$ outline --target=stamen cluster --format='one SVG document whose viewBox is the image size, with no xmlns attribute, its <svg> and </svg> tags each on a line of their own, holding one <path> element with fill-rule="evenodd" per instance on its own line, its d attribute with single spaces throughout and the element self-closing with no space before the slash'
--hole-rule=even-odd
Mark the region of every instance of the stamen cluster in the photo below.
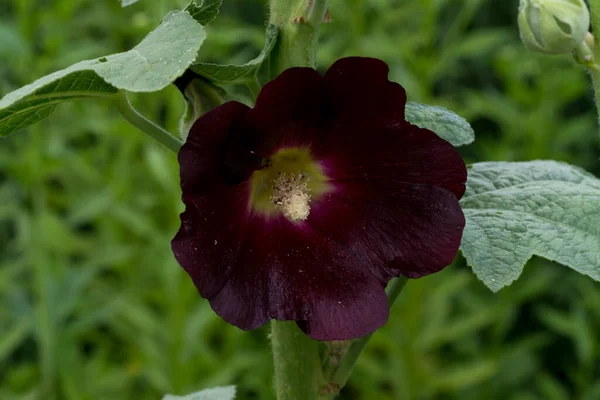
<svg viewBox="0 0 600 400">
<path fill-rule="evenodd" d="M 307 186 L 308 178 L 301 173 L 296 174 L 280 173 L 273 182 L 273 193 L 269 199 L 275 206 L 281 210 L 285 217 L 294 222 L 306 220 L 310 213 L 310 198 L 311 200 L 310 190 Z"/>
</svg>

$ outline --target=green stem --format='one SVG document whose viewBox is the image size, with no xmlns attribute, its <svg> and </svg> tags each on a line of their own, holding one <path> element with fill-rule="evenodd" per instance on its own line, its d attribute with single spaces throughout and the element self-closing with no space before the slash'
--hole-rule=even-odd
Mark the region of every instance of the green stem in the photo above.
<svg viewBox="0 0 600 400">
<path fill-rule="evenodd" d="M 600 0 L 590 0 L 590 5 L 592 29 L 594 33 L 595 45 L 593 50 L 594 56 L 594 60 L 600 60 Z M 595 95 L 595 100 L 597 108 L 599 122 L 600 124 L 600 70 L 593 68 L 588 68 L 593 82 L 593 87 Z"/>
<path fill-rule="evenodd" d="M 272 320 L 271 325 L 271 334 L 275 372 L 275 387 L 278 400 L 317 400 L 320 377 L 320 362 L 318 350 L 318 342 L 311 340 L 291 321 L 280 321 Z"/>
<path fill-rule="evenodd" d="M 408 278 L 404 277 L 405 276 L 401 276 L 391 281 L 386 290 L 390 307 L 394 304 L 397 298 L 404 288 L 408 281 Z"/>
<path fill-rule="evenodd" d="M 127 121 L 172 151 L 176 153 L 178 152 L 183 143 L 178 139 L 162 128 L 147 119 L 135 109 L 134 109 L 129 100 L 125 91 L 120 91 L 115 97 L 114 104 L 117 109 Z"/>
<path fill-rule="evenodd" d="M 307 67 L 316 68 L 316 51 L 318 43 L 318 31 L 327 8 L 327 0 L 270 0 L 270 23 L 276 24 L 279 28 L 279 37 L 276 45 L 271 54 L 271 72 L 276 75 L 291 67 Z"/>
<path fill-rule="evenodd" d="M 342 358 L 337 366 L 325 366 L 325 379 L 329 382 L 329 386 L 338 390 L 344 387 L 350 376 L 359 357 L 373 334 L 370 334 L 361 338 L 354 340 Z M 391 281 L 386 290 L 388 297 L 388 302 L 391 307 L 407 283 L 408 278 L 402 276 Z M 333 399 L 338 393 L 330 393 L 320 399 Z"/>
<path fill-rule="evenodd" d="M 589 68 L 588 70 L 590 74 L 592 80 L 595 97 L 595 102 L 597 109 L 597 116 L 599 126 L 600 124 L 600 71 L 596 69 Z"/>
<path fill-rule="evenodd" d="M 597 44 L 600 37 L 600 32 L 597 30 L 600 29 L 600 0 L 590 0 L 590 4 L 591 22 L 593 29 L 594 34 Z M 598 58 L 598 50 L 596 50 L 596 58 Z"/>
</svg>

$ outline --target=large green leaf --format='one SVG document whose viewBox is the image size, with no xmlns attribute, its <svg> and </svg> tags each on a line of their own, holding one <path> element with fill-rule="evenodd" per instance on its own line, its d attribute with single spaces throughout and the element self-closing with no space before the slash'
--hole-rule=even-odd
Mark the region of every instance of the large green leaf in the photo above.
<svg viewBox="0 0 600 400">
<path fill-rule="evenodd" d="M 218 14 L 222 4 L 222 0 L 202 0 L 198 6 L 196 0 L 192 0 L 192 2 L 186 7 L 185 11 L 189 12 L 192 17 L 199 23 L 203 25 L 206 25 L 214 20 Z"/>
<path fill-rule="evenodd" d="M 164 396 L 162 400 L 234 400 L 236 392 L 235 386 L 229 386 L 225 387 L 221 387 L 203 390 L 199 392 L 184 396 L 180 396 L 168 395 Z"/>
<path fill-rule="evenodd" d="M 266 42 L 264 47 L 260 54 L 254 59 L 243 65 L 224 65 L 208 63 L 197 63 L 189 67 L 192 71 L 217 84 L 246 84 L 254 81 L 265 59 L 272 50 L 278 35 L 278 29 L 276 25 L 272 24 L 268 26 L 266 34 Z"/>
<path fill-rule="evenodd" d="M 60 71 L 55 72 L 9 94 L 0 100 L 0 136 L 5 136 L 37 122 L 50 115 L 59 103 L 68 100 L 95 97 L 111 97 L 120 89 L 135 92 L 154 92 L 162 89 L 179 77 L 194 60 L 205 37 L 203 27 L 194 20 L 187 11 L 170 12 L 158 28 L 153 31 L 134 48 L 126 52 L 80 62 Z"/>
<path fill-rule="evenodd" d="M 474 131 L 468 122 L 463 118 L 453 112 L 442 107 L 429 105 L 413 102 L 408 102 L 406 106 L 405 113 L 407 121 L 422 128 L 428 129 L 434 132 L 439 136 L 449 142 L 456 147 L 472 143 L 475 139 Z"/>
<path fill-rule="evenodd" d="M 579 168 L 553 161 L 534 161 L 530 162 L 495 162 L 477 163 L 470 167 L 466 193 L 461 202 L 467 221 L 461 246 L 464 255 L 476 274 L 491 290 L 496 291 L 510 284 L 519 277 L 526 262 L 534 255 L 559 262 L 596 280 L 600 280 L 600 180 Z"/>
</svg>

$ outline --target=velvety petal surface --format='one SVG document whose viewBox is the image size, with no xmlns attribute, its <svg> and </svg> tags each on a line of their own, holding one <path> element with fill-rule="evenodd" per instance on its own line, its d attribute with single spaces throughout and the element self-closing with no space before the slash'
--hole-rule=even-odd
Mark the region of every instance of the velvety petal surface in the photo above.
<svg viewBox="0 0 600 400">
<path fill-rule="evenodd" d="M 353 249 L 356 254 L 360 254 L 366 268 L 380 269 L 382 275 L 396 276 L 400 274 L 415 278 L 439 271 L 452 262 L 458 250 L 465 223 L 464 217 L 458 201 L 464 193 L 467 176 L 466 166 L 455 148 L 429 130 L 408 124 L 391 128 L 372 129 L 369 140 L 365 140 L 362 128 L 346 126 L 333 130 L 328 137 L 328 154 L 322 155 L 321 162 L 335 190 L 319 199 L 312 207 L 309 223 L 327 234 L 341 245 Z"/>
<path fill-rule="evenodd" d="M 390 187 L 356 181 L 335 183 L 336 191 L 326 195 L 313 204 L 312 211 L 307 223 L 319 230 L 355 256 L 363 269 L 369 269 L 383 280 L 401 274 L 411 278 L 417 278 L 441 270 L 452 262 L 459 247 L 465 220 L 457 199 L 451 192 L 441 188 L 424 184 L 401 184 Z"/>
<path fill-rule="evenodd" d="M 225 183 L 233 175 L 233 170 L 229 171 L 226 161 L 227 153 L 227 145 L 233 135 L 240 131 L 240 125 L 250 108 L 240 103 L 231 101 L 218 107 L 204 115 L 193 124 L 186 141 L 178 153 L 178 159 L 180 166 L 180 179 L 182 191 L 185 197 L 197 193 L 210 193 L 216 185 Z"/>
<path fill-rule="evenodd" d="M 270 319 L 293 320 L 312 338 L 318 340 L 339 340 L 360 337 L 373 331 L 384 324 L 388 316 L 388 304 L 384 289 L 385 283 L 373 274 L 344 248 L 318 231 L 305 224 L 293 224 L 283 218 L 276 218 L 269 221 L 260 219 L 253 222 L 245 236 L 245 242 L 238 254 L 237 264 L 244 267 L 234 270 L 223 290 L 210 300 L 213 309 L 226 320 L 244 329 L 253 329 L 265 323 Z"/>
<path fill-rule="evenodd" d="M 246 168 L 246 163 L 241 162 L 243 157 L 238 158 L 236 166 L 228 162 L 228 153 L 239 146 L 230 146 L 231 138 L 239 132 L 241 122 L 250 108 L 240 103 L 229 102 L 204 115 L 192 126 L 186 142 L 179 151 L 180 176 L 182 191 L 182 199 L 187 209 L 181 215 L 181 227 L 172 242 L 172 249 L 177 260 L 188 273 L 203 297 L 212 297 L 221 290 L 235 264 L 237 251 L 241 245 L 243 229 L 248 217 L 249 185 L 244 180 L 239 184 L 232 184 L 233 177 L 241 170 Z"/>
<path fill-rule="evenodd" d="M 272 81 L 266 84 L 260 92 L 255 106 L 248 114 L 245 121 L 247 126 L 251 128 L 257 138 L 257 152 L 265 156 L 269 156 L 275 151 L 284 147 L 295 147 L 318 146 L 327 134 L 331 125 L 333 115 L 324 78 L 316 71 L 310 68 L 292 68 L 285 71 Z"/>
<path fill-rule="evenodd" d="M 345 125 L 358 125 L 364 128 L 369 127 L 373 128 L 397 124 L 404 121 L 404 108 L 407 100 L 405 91 L 398 83 L 388 81 L 389 68 L 385 62 L 374 58 L 348 57 L 336 61 L 324 75 L 329 95 L 335 111 L 337 123 Z"/>
<path fill-rule="evenodd" d="M 190 276 L 201 295 L 206 298 L 211 298 L 220 292 L 234 270 L 243 266 L 237 265 L 238 254 L 243 243 L 246 225 L 249 217 L 248 205 L 249 189 L 246 183 L 232 187 L 221 185 L 215 188 L 210 196 L 190 195 L 184 192 L 184 202 L 187 208 L 181 215 L 181 226 L 171 244 L 176 259 Z"/>
<path fill-rule="evenodd" d="M 325 167 L 327 176 L 333 181 L 353 181 L 379 185 L 380 187 L 392 190 L 398 185 L 407 184 L 427 184 L 448 190 L 460 199 L 464 193 L 467 176 L 467 169 L 460 155 L 453 146 L 429 130 L 407 124 L 399 127 L 372 129 L 365 140 L 365 131 L 359 127 L 346 126 L 335 129 L 328 136 L 327 154 L 322 154 L 321 162 Z"/>
</svg>

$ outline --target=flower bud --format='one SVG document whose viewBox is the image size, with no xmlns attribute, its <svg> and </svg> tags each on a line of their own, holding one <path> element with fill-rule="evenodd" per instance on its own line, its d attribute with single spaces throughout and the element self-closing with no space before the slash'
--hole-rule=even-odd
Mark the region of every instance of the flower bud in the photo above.
<svg viewBox="0 0 600 400">
<path fill-rule="evenodd" d="M 583 42 L 588 31 L 590 20 L 589 12 L 584 0 L 520 0 L 518 21 L 521 39 L 529 50 L 549 54 L 562 54 L 571 52 L 577 46 Z"/>
</svg>

